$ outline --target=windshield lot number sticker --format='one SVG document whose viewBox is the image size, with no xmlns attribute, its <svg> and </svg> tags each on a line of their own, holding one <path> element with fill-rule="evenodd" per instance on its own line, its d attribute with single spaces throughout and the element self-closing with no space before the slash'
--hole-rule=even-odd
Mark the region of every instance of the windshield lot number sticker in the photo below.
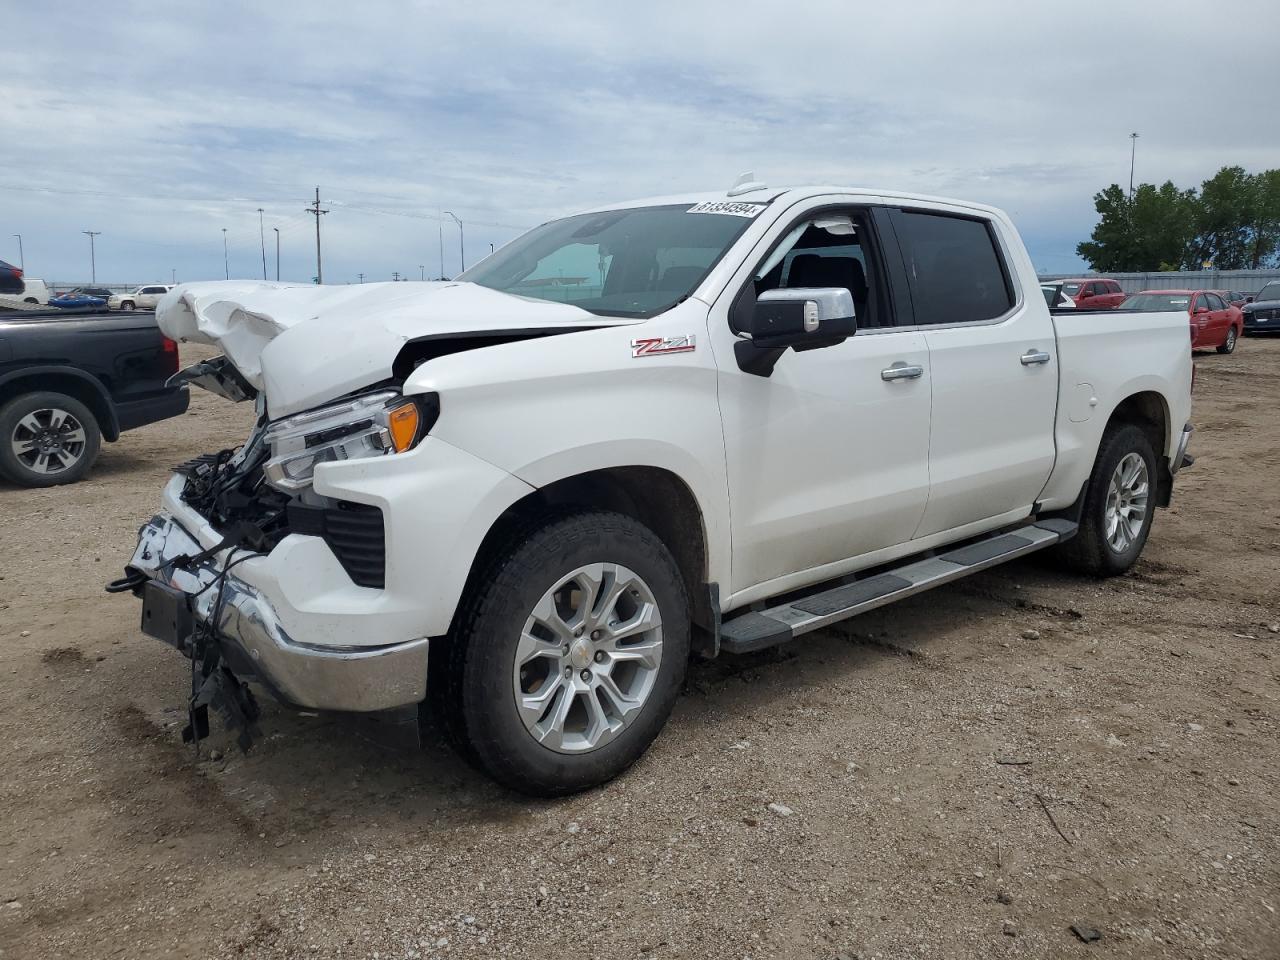
<svg viewBox="0 0 1280 960">
<path fill-rule="evenodd" d="M 764 209 L 765 204 L 731 201 L 704 201 L 693 206 L 686 211 L 687 213 L 716 214 L 753 218 Z"/>
<path fill-rule="evenodd" d="M 633 339 L 631 343 L 633 358 L 679 353 L 693 352 L 696 348 L 694 335 L 680 335 L 669 337 L 657 337 Z"/>
</svg>

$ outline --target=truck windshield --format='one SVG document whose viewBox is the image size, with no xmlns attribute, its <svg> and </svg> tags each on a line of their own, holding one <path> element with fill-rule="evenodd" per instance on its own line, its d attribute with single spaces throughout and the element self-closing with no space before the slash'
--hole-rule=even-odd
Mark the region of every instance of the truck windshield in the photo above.
<svg viewBox="0 0 1280 960">
<path fill-rule="evenodd" d="M 1266 284 L 1259 292 L 1256 296 L 1256 301 L 1261 301 L 1280 300 L 1280 281 L 1273 281 Z"/>
<path fill-rule="evenodd" d="M 765 205 L 754 203 L 713 203 L 644 207 L 579 215 L 551 222 L 531 230 L 457 278 L 513 295 L 570 303 L 596 314 L 619 316 L 653 316 L 687 298 Z"/>
<path fill-rule="evenodd" d="M 1167 294 L 1143 293 L 1128 297 L 1121 305 L 1122 309 L 1151 312 L 1182 310 L 1187 310 L 1190 302 L 1190 294 Z"/>
</svg>

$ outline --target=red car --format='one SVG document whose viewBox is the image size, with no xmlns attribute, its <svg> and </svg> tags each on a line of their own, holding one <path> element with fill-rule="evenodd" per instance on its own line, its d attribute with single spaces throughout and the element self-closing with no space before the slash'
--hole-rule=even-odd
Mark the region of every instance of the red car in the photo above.
<svg viewBox="0 0 1280 960">
<path fill-rule="evenodd" d="M 1243 330 L 1243 314 L 1239 309 L 1228 302 L 1217 292 L 1205 290 L 1176 290 L 1146 290 L 1131 296 L 1121 304 L 1124 309 L 1151 311 L 1187 310 L 1189 319 L 1192 350 L 1215 348 L 1221 354 L 1232 353 Z"/>
<path fill-rule="evenodd" d="M 1050 281 L 1060 287 L 1061 292 L 1073 300 L 1077 309 L 1090 310 L 1112 309 L 1119 307 L 1125 299 L 1125 295 L 1117 281 L 1105 278 L 1079 278 Z"/>
</svg>

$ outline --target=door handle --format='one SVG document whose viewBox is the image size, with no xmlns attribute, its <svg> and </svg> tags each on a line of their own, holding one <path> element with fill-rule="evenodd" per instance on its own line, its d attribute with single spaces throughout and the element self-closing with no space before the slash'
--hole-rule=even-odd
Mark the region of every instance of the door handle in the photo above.
<svg viewBox="0 0 1280 960">
<path fill-rule="evenodd" d="M 1032 349 L 1023 354 L 1020 358 L 1021 363 L 1025 366 L 1048 363 L 1052 357 L 1048 352 Z"/>
<path fill-rule="evenodd" d="M 881 371 L 881 380 L 888 381 L 907 380 L 920 378 L 924 371 L 921 365 L 909 365 L 904 362 L 900 361 Z"/>
</svg>

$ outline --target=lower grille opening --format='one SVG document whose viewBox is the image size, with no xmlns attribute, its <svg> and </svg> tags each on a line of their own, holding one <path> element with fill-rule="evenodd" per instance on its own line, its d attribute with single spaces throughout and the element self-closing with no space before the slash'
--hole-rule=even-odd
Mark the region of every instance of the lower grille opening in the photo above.
<svg viewBox="0 0 1280 960">
<path fill-rule="evenodd" d="M 322 537 L 346 572 L 357 585 L 382 589 L 385 585 L 385 533 L 382 511 L 377 507 L 340 500 L 334 506 L 320 507 L 291 503 L 288 508 L 289 532 Z"/>
</svg>

